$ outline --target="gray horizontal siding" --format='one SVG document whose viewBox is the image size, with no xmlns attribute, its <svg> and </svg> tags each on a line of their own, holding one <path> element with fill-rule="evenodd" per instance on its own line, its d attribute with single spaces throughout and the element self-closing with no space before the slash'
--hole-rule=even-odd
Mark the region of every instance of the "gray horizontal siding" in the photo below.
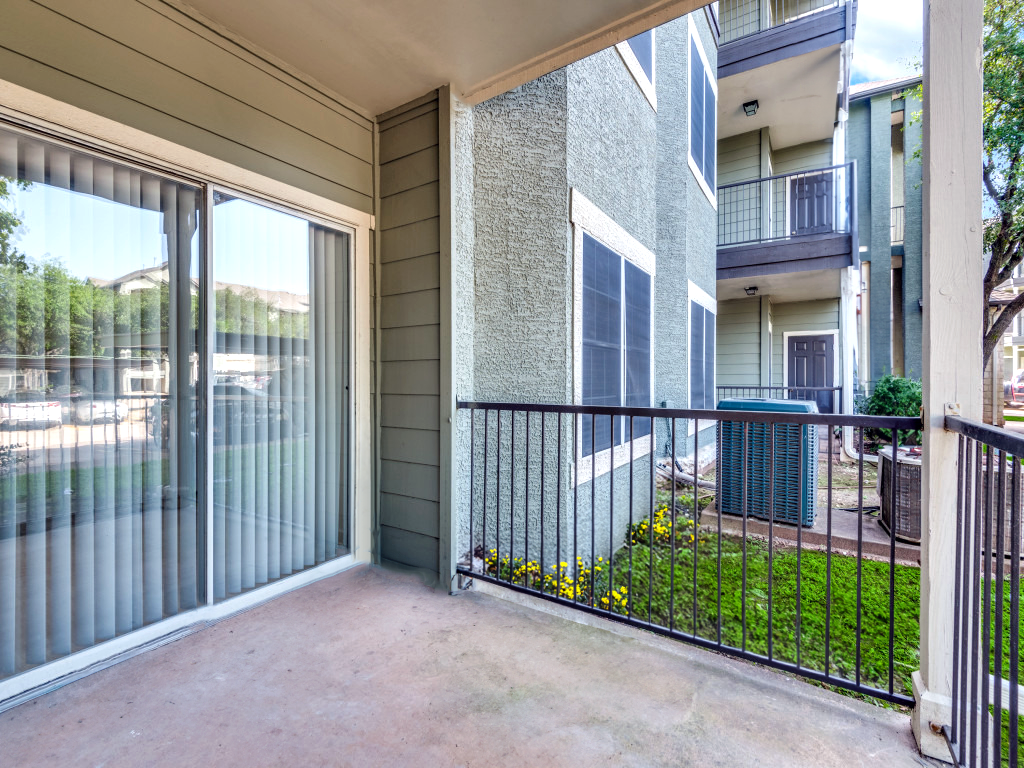
<svg viewBox="0 0 1024 768">
<path fill-rule="evenodd" d="M 438 111 L 436 93 L 432 99 L 421 99 L 380 119 L 380 237 L 381 413 L 381 476 L 380 491 L 381 555 L 384 559 L 436 571 L 439 565 L 440 489 L 440 263 Z"/>
<path fill-rule="evenodd" d="M 719 386 L 757 386 L 760 381 L 760 301 L 756 299 L 719 302 L 717 320 L 716 381 Z"/>
<path fill-rule="evenodd" d="M 718 142 L 718 184 L 722 185 L 760 178 L 761 144 L 760 131 L 752 131 L 747 133 L 723 139 Z"/>
<path fill-rule="evenodd" d="M 0 27 L 0 71 L 5 80 L 250 170 L 368 212 L 372 211 L 372 124 L 366 118 L 168 6 L 143 0 L 92 0 L 88 4 L 71 0 L 11 0 L 4 4 L 4 22 Z"/>
<path fill-rule="evenodd" d="M 773 173 L 779 175 L 807 171 L 831 166 L 833 157 L 833 144 L 832 140 L 815 141 L 774 151 L 772 155 Z"/>
</svg>

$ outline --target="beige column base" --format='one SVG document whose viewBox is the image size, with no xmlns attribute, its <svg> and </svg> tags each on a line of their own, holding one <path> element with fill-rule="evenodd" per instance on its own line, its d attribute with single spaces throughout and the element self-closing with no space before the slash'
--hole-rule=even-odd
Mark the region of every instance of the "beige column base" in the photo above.
<svg viewBox="0 0 1024 768">
<path fill-rule="evenodd" d="M 915 705 L 911 719 L 912 729 L 920 751 L 922 755 L 949 763 L 953 762 L 947 743 L 941 731 L 941 726 L 951 724 L 952 714 L 952 703 L 950 697 L 928 691 L 919 671 L 915 671 L 912 676 Z"/>
</svg>

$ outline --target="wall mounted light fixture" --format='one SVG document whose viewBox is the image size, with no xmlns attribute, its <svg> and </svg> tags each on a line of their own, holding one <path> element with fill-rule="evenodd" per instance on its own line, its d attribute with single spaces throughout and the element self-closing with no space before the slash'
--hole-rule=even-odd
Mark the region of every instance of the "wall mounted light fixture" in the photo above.
<svg viewBox="0 0 1024 768">
<path fill-rule="evenodd" d="M 751 101 L 743 103 L 743 109 L 746 116 L 754 116 L 758 110 L 759 104 L 756 99 Z"/>
<path fill-rule="evenodd" d="M 751 296 L 755 296 L 758 290 L 758 286 L 752 286 L 744 288 L 746 295 Z"/>
</svg>

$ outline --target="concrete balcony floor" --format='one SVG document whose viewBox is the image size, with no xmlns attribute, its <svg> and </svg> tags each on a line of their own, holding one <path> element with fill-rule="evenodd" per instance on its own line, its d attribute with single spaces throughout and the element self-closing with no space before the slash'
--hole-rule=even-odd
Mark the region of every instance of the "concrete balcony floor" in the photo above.
<svg viewBox="0 0 1024 768">
<path fill-rule="evenodd" d="M 762 668 L 591 617 L 582 624 L 477 590 L 451 597 L 427 587 L 415 576 L 365 566 L 324 580 L 80 680 L 0 715 L 0 766 L 140 766 L 159 765 L 500 766 L 888 766 L 938 765 L 917 756 L 907 715 L 844 697 Z"/>
</svg>

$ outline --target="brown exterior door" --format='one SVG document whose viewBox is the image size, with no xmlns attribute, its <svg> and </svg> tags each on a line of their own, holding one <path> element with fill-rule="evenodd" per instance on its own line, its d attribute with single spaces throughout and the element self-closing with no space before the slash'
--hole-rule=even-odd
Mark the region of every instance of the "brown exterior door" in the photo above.
<svg viewBox="0 0 1024 768">
<path fill-rule="evenodd" d="M 787 351 L 787 386 L 798 390 L 789 394 L 791 399 L 816 400 L 819 412 L 826 413 L 837 413 L 838 399 L 835 392 L 823 391 L 809 391 L 801 393 L 799 387 L 834 387 L 834 337 L 831 333 L 822 335 L 796 336 L 788 336 Z"/>
<path fill-rule="evenodd" d="M 834 228 L 833 215 L 833 176 L 831 171 L 815 174 L 798 176 L 792 179 L 790 195 L 791 205 L 791 236 L 802 236 L 832 232 Z"/>
</svg>

